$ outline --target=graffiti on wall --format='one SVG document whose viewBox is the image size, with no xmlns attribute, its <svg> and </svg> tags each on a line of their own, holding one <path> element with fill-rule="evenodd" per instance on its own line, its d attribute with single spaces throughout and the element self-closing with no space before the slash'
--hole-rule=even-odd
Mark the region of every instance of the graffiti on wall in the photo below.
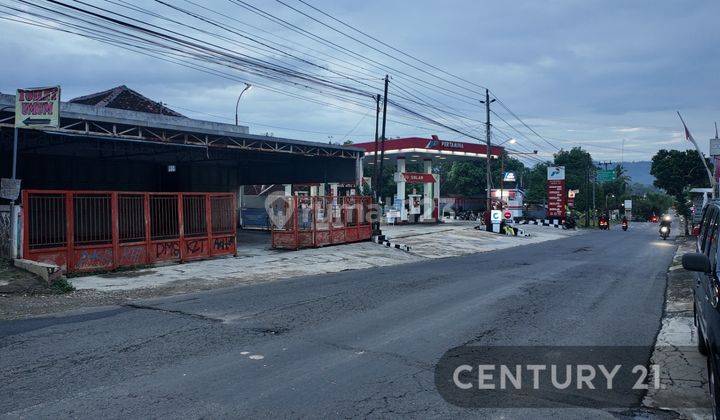
<svg viewBox="0 0 720 420">
<path fill-rule="evenodd" d="M 155 244 L 155 259 L 162 259 L 179 258 L 180 254 L 179 242 L 164 242 Z"/>
<path fill-rule="evenodd" d="M 206 240 L 202 239 L 198 240 L 186 240 L 186 248 L 187 254 L 191 256 L 205 253 L 205 246 Z"/>
<path fill-rule="evenodd" d="M 213 249 L 223 251 L 232 250 L 234 246 L 234 237 L 225 237 L 223 238 L 218 238 L 214 240 L 213 245 Z"/>
<path fill-rule="evenodd" d="M 112 249 L 108 248 L 103 249 L 92 249 L 80 251 L 75 265 L 77 269 L 101 268 L 113 266 L 113 256 Z"/>
<path fill-rule="evenodd" d="M 134 246 L 132 247 L 123 247 L 121 254 L 121 265 L 139 265 L 145 263 L 145 251 L 144 246 Z"/>
</svg>

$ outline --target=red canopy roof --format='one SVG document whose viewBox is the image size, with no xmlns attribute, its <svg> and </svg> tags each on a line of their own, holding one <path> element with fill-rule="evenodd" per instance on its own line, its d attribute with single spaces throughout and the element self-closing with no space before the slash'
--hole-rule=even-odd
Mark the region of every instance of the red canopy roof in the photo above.
<svg viewBox="0 0 720 420">
<path fill-rule="evenodd" d="M 385 140 L 385 154 L 415 153 L 445 155 L 457 155 L 470 157 L 474 156 L 487 154 L 487 146 L 481 144 L 442 140 L 434 138 L 407 137 L 409 138 L 391 139 Z M 353 144 L 354 147 L 358 147 L 364 149 L 367 154 L 374 154 L 375 150 L 375 141 L 363 143 Z M 503 148 L 498 146 L 491 146 L 491 154 L 498 157 Z"/>
</svg>

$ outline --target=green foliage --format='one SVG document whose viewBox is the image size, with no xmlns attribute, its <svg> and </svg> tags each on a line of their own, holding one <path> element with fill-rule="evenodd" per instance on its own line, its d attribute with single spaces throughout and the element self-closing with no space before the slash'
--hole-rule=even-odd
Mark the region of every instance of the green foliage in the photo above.
<svg viewBox="0 0 720 420">
<path fill-rule="evenodd" d="M 547 178 L 547 168 L 550 163 L 538 163 L 533 168 L 528 170 L 525 179 L 525 186 L 526 198 L 528 202 L 538 203 L 547 200 L 547 194 L 546 182 Z"/>
<path fill-rule="evenodd" d="M 630 197 L 633 201 L 633 205 L 632 214 L 637 217 L 646 220 L 652 215 L 659 215 L 666 213 L 669 208 L 673 205 L 675 199 L 671 196 L 660 192 L 650 192 L 643 195 L 634 195 Z"/>
<path fill-rule="evenodd" d="M 51 288 L 55 293 L 63 294 L 72 292 L 76 290 L 70 281 L 66 277 L 61 277 L 52 283 Z"/>
<path fill-rule="evenodd" d="M 588 152 L 579 147 L 574 147 L 568 151 L 562 150 L 554 155 L 554 166 L 565 166 L 565 183 L 567 189 L 580 190 L 575 199 L 575 209 L 587 209 L 592 199 L 592 190 L 588 181 L 591 175 L 590 171 L 594 168 L 592 157 Z M 543 188 L 545 188 L 546 176 L 543 180 Z"/>
<path fill-rule="evenodd" d="M 696 150 L 688 150 L 684 151 L 660 149 L 652 159 L 651 173 L 655 178 L 654 185 L 664 190 L 675 199 L 675 208 L 679 214 L 689 217 L 690 209 L 687 198 L 687 193 L 690 188 L 697 187 L 709 187 L 708 177 L 700 156 Z M 711 166 L 709 160 L 707 166 Z"/>
<path fill-rule="evenodd" d="M 654 182 L 655 186 L 664 190 L 669 194 L 677 198 L 683 195 L 687 188 L 694 187 L 709 187 L 709 182 L 706 172 L 699 155 L 696 150 L 690 150 L 684 151 L 660 149 L 652 159 L 651 174 L 656 178 Z M 712 164 L 708 162 L 709 166 Z"/>
<path fill-rule="evenodd" d="M 480 196 L 485 194 L 485 169 L 484 162 L 472 161 L 464 161 L 460 162 L 455 162 L 445 166 L 448 169 L 444 173 L 443 181 L 444 181 L 442 192 L 449 195 Z"/>
</svg>

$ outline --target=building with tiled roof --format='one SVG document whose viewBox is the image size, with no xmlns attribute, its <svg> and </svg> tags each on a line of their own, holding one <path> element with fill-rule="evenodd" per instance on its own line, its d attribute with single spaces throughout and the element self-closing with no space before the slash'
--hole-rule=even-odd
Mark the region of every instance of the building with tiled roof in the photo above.
<svg viewBox="0 0 720 420">
<path fill-rule="evenodd" d="M 179 117 L 183 117 L 183 115 L 165 106 L 160 102 L 156 102 L 133 90 L 124 85 L 122 85 L 108 90 L 87 95 L 72 99 L 68 102 L 100 107 L 119 109 L 140 112 Z"/>
</svg>

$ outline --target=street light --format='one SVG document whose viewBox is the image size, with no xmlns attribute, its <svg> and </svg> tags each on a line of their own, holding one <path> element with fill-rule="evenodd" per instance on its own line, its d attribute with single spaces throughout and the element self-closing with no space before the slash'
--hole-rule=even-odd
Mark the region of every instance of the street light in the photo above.
<svg viewBox="0 0 720 420">
<path fill-rule="evenodd" d="M 515 144 L 517 143 L 517 140 L 514 138 L 509 138 L 509 139 L 497 145 L 497 146 L 501 146 L 506 143 Z"/>
<path fill-rule="evenodd" d="M 238 97 L 236 104 L 235 117 L 235 122 L 236 126 L 239 125 L 238 120 L 238 111 L 239 103 L 241 98 L 244 93 L 252 88 L 252 85 L 248 83 L 245 83 L 245 87 L 241 92 Z"/>
<path fill-rule="evenodd" d="M 608 197 L 615 198 L 614 194 L 608 194 L 610 195 L 606 195 L 605 200 L 605 207 L 606 213 L 608 210 Z"/>
</svg>

